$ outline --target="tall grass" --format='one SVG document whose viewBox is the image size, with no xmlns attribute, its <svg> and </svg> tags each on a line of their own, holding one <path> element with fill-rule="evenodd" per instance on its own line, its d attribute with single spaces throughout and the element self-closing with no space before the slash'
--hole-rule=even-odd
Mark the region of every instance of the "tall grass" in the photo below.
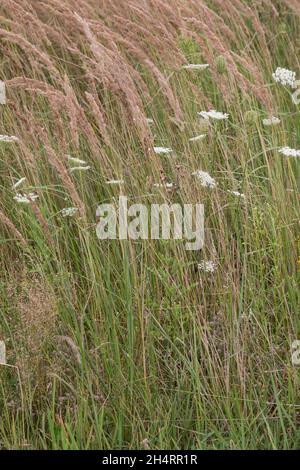
<svg viewBox="0 0 300 470">
<path fill-rule="evenodd" d="M 278 154 L 279 146 L 300 148 L 299 107 L 292 103 L 289 89 L 272 81 L 272 73 L 278 65 L 299 72 L 300 5 L 298 1 L 143 0 L 64 0 L 2 0 L 0 8 L 0 80 L 5 83 L 7 100 L 0 108 L 0 134 L 19 137 L 19 142 L 0 142 L 0 251 L 0 339 L 6 343 L 7 365 L 0 365 L 0 449 L 134 449 L 146 447 L 157 449 L 299 448 L 299 369 L 291 363 L 291 344 L 300 335 L 297 238 L 299 234 L 299 160 Z M 203 203 L 205 207 L 205 246 L 201 252 L 188 252 L 179 240 L 98 240 L 96 236 L 96 208 L 99 203 L 116 201 L 121 193 L 135 203 Z M 213 108 L 231 115 L 226 121 L 201 121 L 196 113 Z M 192 173 L 198 170 L 207 171 L 218 183 L 214 189 L 204 188 Z M 38 199 L 21 204 L 14 199 L 18 192 L 38 194 Z M 85 162 L 91 169 L 73 171 L 69 155 Z M 200 261 L 216 262 L 216 272 L 207 273 L 198 268 Z M 209 63 L 209 69 L 191 71 L 181 67 L 189 63 Z M 153 146 L 172 147 L 172 156 L 154 154 Z M 264 126 L 261 120 L 275 115 L 282 121 L 278 126 Z M 72 217 L 63 217 L 63 209 L 75 206 L 78 210 Z M 193 142 L 188 139 L 205 132 L 206 139 Z M 22 177 L 27 178 L 17 190 L 11 187 Z M 174 182 L 173 190 L 166 189 L 165 182 Z M 124 185 L 106 182 L 123 179 Z M 244 199 L 230 192 L 244 193 Z"/>
</svg>

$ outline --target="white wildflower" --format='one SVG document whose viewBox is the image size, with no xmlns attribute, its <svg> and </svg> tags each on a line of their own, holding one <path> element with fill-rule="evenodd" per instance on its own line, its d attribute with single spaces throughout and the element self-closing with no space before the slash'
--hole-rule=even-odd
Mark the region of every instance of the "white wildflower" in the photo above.
<svg viewBox="0 0 300 470">
<path fill-rule="evenodd" d="M 21 194 L 23 193 L 17 193 L 15 197 L 14 195 L 14 200 L 15 200 L 19 203 L 23 203 L 28 204 L 31 202 L 35 201 L 39 196 L 35 193 Z"/>
<path fill-rule="evenodd" d="M 154 122 L 155 121 L 151 118 L 146 118 L 146 122 L 149 124 L 153 124 Z"/>
<path fill-rule="evenodd" d="M 237 197 L 239 197 L 243 199 L 245 199 L 245 195 L 244 194 L 237 191 L 228 190 L 228 194 L 229 193 Z"/>
<path fill-rule="evenodd" d="M 22 178 L 18 180 L 14 185 L 13 183 L 12 189 L 16 189 L 20 186 L 26 181 L 26 177 L 22 177 Z"/>
<path fill-rule="evenodd" d="M 205 69 L 209 67 L 209 64 L 187 64 L 182 66 L 184 67 L 182 68 L 187 69 Z"/>
<path fill-rule="evenodd" d="M 280 120 L 278 117 L 272 116 L 271 118 L 267 119 L 263 119 L 263 125 L 268 126 L 276 125 L 280 124 L 281 121 Z"/>
<path fill-rule="evenodd" d="M 77 171 L 85 171 L 90 169 L 92 167 L 88 166 L 76 166 L 78 167 L 74 167 L 70 168 L 70 172 Z"/>
<path fill-rule="evenodd" d="M 2 81 L 0 81 L 0 104 L 6 104 L 6 92 L 5 83 Z"/>
<path fill-rule="evenodd" d="M 76 163 L 80 165 L 86 165 L 88 164 L 84 161 L 77 158 L 70 156 L 72 155 L 67 155 L 69 161 Z"/>
<path fill-rule="evenodd" d="M 71 217 L 75 215 L 77 213 L 78 209 L 77 207 L 70 207 L 62 209 L 61 213 L 62 217 Z"/>
<path fill-rule="evenodd" d="M 198 115 L 207 120 L 210 118 L 218 120 L 226 120 L 229 118 L 229 114 L 221 112 L 219 112 L 215 110 L 211 110 L 207 112 L 205 111 L 198 112 Z"/>
<path fill-rule="evenodd" d="M 198 265 L 198 269 L 205 272 L 210 273 L 212 273 L 216 271 L 217 267 L 216 263 L 214 261 L 210 260 L 208 261 L 201 261 Z"/>
<path fill-rule="evenodd" d="M 200 135 L 190 138 L 189 141 L 193 142 L 198 141 L 199 141 L 203 140 L 206 136 L 206 134 L 200 134 Z"/>
<path fill-rule="evenodd" d="M 4 341 L 0 341 L 0 364 L 5 365 L 6 363 L 6 346 Z"/>
<path fill-rule="evenodd" d="M 172 149 L 171 148 L 163 147 L 154 147 L 154 152 L 157 154 L 168 154 L 172 152 Z"/>
<path fill-rule="evenodd" d="M 5 142 L 15 142 L 19 141 L 19 138 L 15 136 L 0 135 L 0 141 Z"/>
<path fill-rule="evenodd" d="M 300 155 L 300 150 L 289 148 L 291 147 L 283 147 L 279 149 L 279 153 L 280 153 L 286 156 L 297 157 L 299 157 Z"/>
<path fill-rule="evenodd" d="M 199 170 L 191 174 L 195 176 L 200 180 L 202 186 L 205 187 L 213 188 L 216 187 L 217 183 L 214 178 L 211 177 L 208 172 L 203 171 Z"/>
<path fill-rule="evenodd" d="M 124 184 L 124 180 L 120 179 L 118 180 L 110 180 L 106 182 L 106 184 L 115 185 L 120 184 Z"/>
<path fill-rule="evenodd" d="M 277 67 L 276 71 L 272 74 L 273 79 L 277 82 L 282 84 L 283 86 L 287 85 L 293 88 L 296 77 L 296 73 L 285 68 Z"/>
</svg>

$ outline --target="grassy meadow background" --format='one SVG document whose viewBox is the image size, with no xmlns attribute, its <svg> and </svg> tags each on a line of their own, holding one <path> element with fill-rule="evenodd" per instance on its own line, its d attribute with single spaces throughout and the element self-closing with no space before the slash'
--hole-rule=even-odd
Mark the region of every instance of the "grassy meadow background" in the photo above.
<svg viewBox="0 0 300 470">
<path fill-rule="evenodd" d="M 6 103 L 0 105 L 0 320 L 0 339 L 6 345 L 6 364 L 0 365 L 0 449 L 287 449 L 300 448 L 299 369 L 291 361 L 291 342 L 300 338 L 298 257 L 299 253 L 299 158 L 286 157 L 277 151 L 282 146 L 300 149 L 300 108 L 291 99 L 292 89 L 274 81 L 272 75 L 278 66 L 293 70 L 300 79 L 300 0 L 47 0 L 0 0 L 0 80 L 5 83 Z M 205 243 L 202 251 L 186 252 L 183 240 L 99 241 L 96 235 L 96 207 L 101 203 L 118 201 L 119 195 L 126 195 L 131 203 L 203 203 L 205 207 Z M 213 109 L 230 115 L 226 120 L 202 120 L 197 113 Z M 206 171 L 218 183 L 212 188 L 203 186 L 193 172 Z M 275 116 L 281 119 L 279 125 L 265 126 L 262 121 Z M 184 64 L 210 64 L 207 69 L 185 69 Z M 153 147 L 171 147 L 171 154 L 155 154 Z M 200 268 L 208 261 L 215 263 L 213 273 Z M 3 136 L 17 136 L 17 141 L 4 141 Z M 188 140 L 205 133 L 203 140 Z M 16 190 L 12 185 L 26 177 Z M 69 216 L 65 208 L 77 208 Z"/>
</svg>

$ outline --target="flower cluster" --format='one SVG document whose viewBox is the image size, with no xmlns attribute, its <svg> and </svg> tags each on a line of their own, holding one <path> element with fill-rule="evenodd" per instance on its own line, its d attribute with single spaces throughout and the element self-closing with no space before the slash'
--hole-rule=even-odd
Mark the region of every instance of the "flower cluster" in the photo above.
<svg viewBox="0 0 300 470">
<path fill-rule="evenodd" d="M 215 272 L 217 268 L 217 266 L 215 262 L 211 260 L 207 261 L 201 261 L 198 265 L 198 269 L 204 272 L 211 273 Z"/>
<path fill-rule="evenodd" d="M 286 156 L 297 157 L 299 157 L 300 155 L 300 150 L 289 148 L 291 147 L 283 147 L 279 149 L 279 153 L 280 153 Z"/>
<path fill-rule="evenodd" d="M 61 213 L 62 217 L 71 217 L 75 215 L 77 213 L 78 209 L 77 207 L 70 207 L 62 209 Z"/>
<path fill-rule="evenodd" d="M 28 204 L 31 202 L 35 201 L 39 196 L 35 193 L 21 194 L 23 193 L 17 193 L 15 197 L 14 195 L 14 200 L 15 200 L 19 203 L 23 203 Z"/>
<path fill-rule="evenodd" d="M 267 119 L 267 118 L 262 120 L 263 124 L 263 125 L 268 126 L 276 125 L 280 124 L 281 121 L 280 120 L 278 117 L 272 116 L 272 117 Z"/>
<path fill-rule="evenodd" d="M 293 88 L 294 87 L 294 83 L 296 79 L 296 73 L 285 68 L 277 67 L 276 71 L 272 74 L 273 79 L 277 82 L 280 83 L 285 86 L 287 85 Z"/>
<path fill-rule="evenodd" d="M 218 120 L 226 120 L 229 118 L 229 114 L 225 113 L 219 112 L 213 109 L 214 110 L 206 111 L 202 111 L 198 113 L 198 115 L 207 120 L 210 118 Z"/>
<path fill-rule="evenodd" d="M 216 187 L 217 183 L 214 178 L 211 177 L 208 172 L 203 171 L 199 170 L 191 174 L 195 176 L 200 180 L 202 186 L 205 187 L 213 188 Z"/>
</svg>

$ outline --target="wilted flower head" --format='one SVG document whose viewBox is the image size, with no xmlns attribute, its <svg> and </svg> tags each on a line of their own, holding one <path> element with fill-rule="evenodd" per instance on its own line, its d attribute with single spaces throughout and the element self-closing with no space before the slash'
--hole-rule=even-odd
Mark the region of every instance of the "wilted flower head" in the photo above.
<svg viewBox="0 0 300 470">
<path fill-rule="evenodd" d="M 217 267 L 216 263 L 214 261 L 210 260 L 208 261 L 201 261 L 198 265 L 198 269 L 205 272 L 210 273 L 212 273 L 216 271 Z"/>
<path fill-rule="evenodd" d="M 157 154 L 168 154 L 172 152 L 172 149 L 171 148 L 163 147 L 154 147 L 154 152 Z"/>
<path fill-rule="evenodd" d="M 19 141 L 19 138 L 15 136 L 0 135 L 0 141 L 5 142 L 15 142 Z"/>
<path fill-rule="evenodd" d="M 213 188 L 216 187 L 217 183 L 214 178 L 211 177 L 208 172 L 203 171 L 199 170 L 191 174 L 195 176 L 200 180 L 202 186 L 205 187 Z"/>
<path fill-rule="evenodd" d="M 285 68 L 277 67 L 276 71 L 272 74 L 273 79 L 277 82 L 280 83 L 285 86 L 286 85 L 287 85 L 293 88 L 296 77 L 296 73 Z"/>
<path fill-rule="evenodd" d="M 86 165 L 88 164 L 84 161 L 77 158 L 70 156 L 72 155 L 67 155 L 69 161 L 72 162 L 76 163 L 80 165 Z"/>
<path fill-rule="evenodd" d="M 110 180 L 106 182 L 106 184 L 115 185 L 120 184 L 124 184 L 124 180 L 120 179 L 118 180 Z"/>
<path fill-rule="evenodd" d="M 198 141 L 199 141 L 203 140 L 206 136 L 206 134 L 200 134 L 200 135 L 190 138 L 189 141 L 193 142 Z"/>
<path fill-rule="evenodd" d="M 209 64 L 187 64 L 182 66 L 184 67 L 182 68 L 187 69 L 205 69 L 209 67 Z"/>
<path fill-rule="evenodd" d="M 274 116 L 270 117 L 272 118 L 267 119 L 263 119 L 263 125 L 268 126 L 277 125 L 281 122 L 279 118 Z"/>
<path fill-rule="evenodd" d="M 26 177 L 23 177 L 17 181 L 12 187 L 12 189 L 16 189 L 23 184 L 23 182 L 27 181 L 26 180 Z"/>
<path fill-rule="evenodd" d="M 205 119 L 209 119 L 210 118 L 218 120 L 226 120 L 229 118 L 229 114 L 216 111 L 217 110 L 211 110 L 207 112 L 205 111 L 203 111 L 199 112 L 198 115 Z"/>
<path fill-rule="evenodd" d="M 6 94 L 5 83 L 2 81 L 0 81 L 0 104 L 6 104 Z"/>
<path fill-rule="evenodd" d="M 71 217 L 75 215 L 78 211 L 78 208 L 76 207 L 70 207 L 62 209 L 61 213 L 62 215 L 62 217 Z"/>
<path fill-rule="evenodd" d="M 6 347 L 5 342 L 1 340 L 0 343 L 0 364 L 5 365 L 6 363 Z"/>
<path fill-rule="evenodd" d="M 279 153 L 280 153 L 286 156 L 297 157 L 299 157 L 300 155 L 300 150 L 289 148 L 291 147 L 283 147 L 279 149 Z"/>
<path fill-rule="evenodd" d="M 85 171 L 90 169 L 92 167 L 88 166 L 76 166 L 78 167 L 74 167 L 70 168 L 70 172 L 79 171 Z"/>
<path fill-rule="evenodd" d="M 14 195 L 14 200 L 15 200 L 19 203 L 23 203 L 28 204 L 31 202 L 35 201 L 39 196 L 35 193 L 26 193 L 28 194 L 17 193 L 15 197 Z"/>
</svg>

